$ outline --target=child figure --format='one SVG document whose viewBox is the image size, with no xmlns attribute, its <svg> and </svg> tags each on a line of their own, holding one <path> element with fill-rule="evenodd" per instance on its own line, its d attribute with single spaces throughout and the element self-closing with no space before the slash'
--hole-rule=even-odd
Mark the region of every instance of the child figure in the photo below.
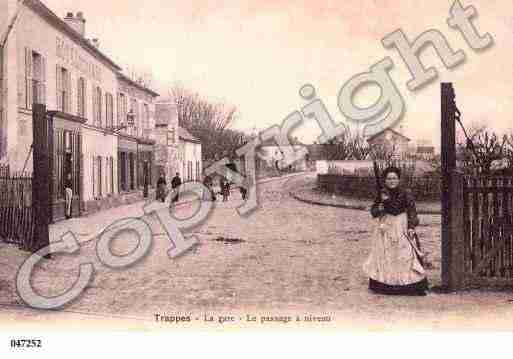
<svg viewBox="0 0 513 359">
<path fill-rule="evenodd" d="M 224 202 L 228 201 L 229 196 L 230 192 L 230 184 L 227 180 L 223 185 L 222 189 L 223 201 Z"/>
</svg>

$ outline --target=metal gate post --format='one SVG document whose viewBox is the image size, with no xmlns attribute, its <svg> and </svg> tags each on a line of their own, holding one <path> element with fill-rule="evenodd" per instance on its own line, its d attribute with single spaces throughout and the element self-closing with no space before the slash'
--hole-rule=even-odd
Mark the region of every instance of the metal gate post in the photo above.
<svg viewBox="0 0 513 359">
<path fill-rule="evenodd" d="M 35 215 L 35 224 L 33 248 L 27 248 L 34 252 L 49 245 L 49 225 L 51 218 L 51 182 L 50 178 L 51 170 L 51 151 L 52 121 L 46 116 L 46 106 L 41 104 L 34 104 L 33 109 L 33 177 L 32 189 L 33 207 Z"/>
<path fill-rule="evenodd" d="M 456 171 L 456 139 L 455 95 L 452 83 L 441 83 L 441 167 L 442 185 L 441 198 L 442 210 L 441 227 L 442 281 L 442 286 L 448 290 L 456 290 L 462 287 L 464 274 L 463 268 L 463 176 Z"/>
</svg>

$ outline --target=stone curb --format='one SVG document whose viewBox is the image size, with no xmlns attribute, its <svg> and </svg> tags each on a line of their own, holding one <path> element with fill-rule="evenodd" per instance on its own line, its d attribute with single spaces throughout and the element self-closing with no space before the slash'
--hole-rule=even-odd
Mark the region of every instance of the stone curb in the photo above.
<svg viewBox="0 0 513 359">
<path fill-rule="evenodd" d="M 339 208 L 358 210 L 365 211 L 369 210 L 370 206 L 358 205 L 352 205 L 334 204 L 311 200 L 301 197 L 292 191 L 288 193 L 291 197 L 301 202 L 309 204 L 323 206 Z M 421 210 L 417 210 L 417 214 L 428 215 L 441 215 L 440 211 Z"/>
</svg>

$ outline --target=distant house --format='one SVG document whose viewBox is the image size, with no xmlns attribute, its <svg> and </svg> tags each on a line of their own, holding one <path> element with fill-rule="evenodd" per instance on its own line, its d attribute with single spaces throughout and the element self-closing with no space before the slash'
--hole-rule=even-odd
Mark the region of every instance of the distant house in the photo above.
<svg viewBox="0 0 513 359">
<path fill-rule="evenodd" d="M 271 167 L 275 167 L 284 157 L 284 148 L 279 146 L 273 140 L 264 142 L 257 149 L 257 155 L 259 159 L 265 162 L 267 166 Z M 306 163 L 308 155 L 300 160 L 291 165 L 291 170 L 298 171 L 305 171 L 307 167 Z M 308 148 L 296 138 L 292 138 L 294 139 L 289 139 L 290 144 L 293 151 L 298 151 L 304 148 Z"/>
<path fill-rule="evenodd" d="M 397 156 L 401 156 L 409 153 L 408 145 L 411 140 L 399 132 L 392 129 L 388 128 L 374 135 L 367 139 L 367 141 L 371 147 L 375 146 L 379 146 L 387 150 L 393 151 Z"/>
</svg>

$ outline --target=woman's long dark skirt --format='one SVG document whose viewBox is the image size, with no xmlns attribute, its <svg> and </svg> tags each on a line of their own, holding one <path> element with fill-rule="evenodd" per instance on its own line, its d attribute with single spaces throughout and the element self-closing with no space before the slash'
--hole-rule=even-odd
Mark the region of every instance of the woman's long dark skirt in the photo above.
<svg viewBox="0 0 513 359">
<path fill-rule="evenodd" d="M 374 280 L 371 277 L 369 280 L 369 289 L 374 292 L 379 294 L 394 295 L 407 295 L 420 296 L 425 295 L 428 288 L 428 282 L 426 278 L 418 282 L 406 285 L 390 285 Z"/>
</svg>

